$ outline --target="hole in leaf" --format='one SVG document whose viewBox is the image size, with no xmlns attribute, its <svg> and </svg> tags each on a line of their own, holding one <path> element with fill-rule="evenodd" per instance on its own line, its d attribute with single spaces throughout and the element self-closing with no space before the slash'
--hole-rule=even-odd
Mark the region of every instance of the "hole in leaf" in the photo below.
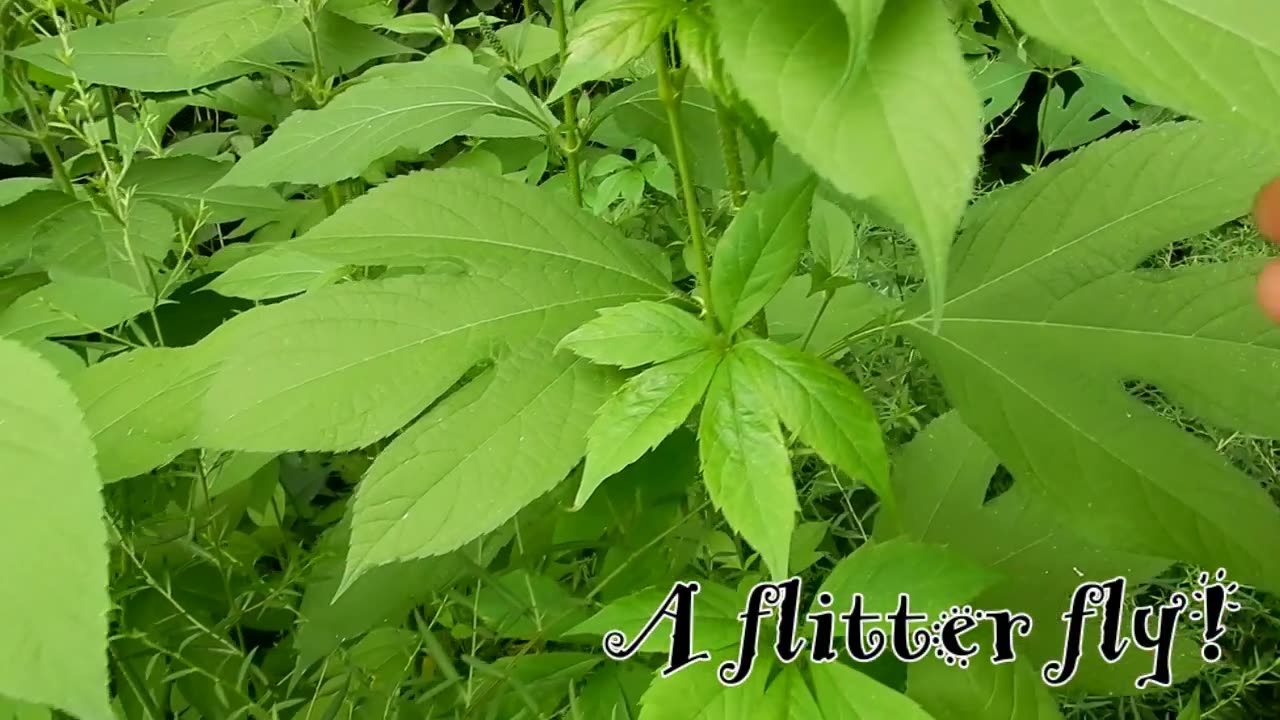
<svg viewBox="0 0 1280 720">
<path fill-rule="evenodd" d="M 1209 231 L 1175 241 L 1151 254 L 1139 265 L 1138 269 L 1164 269 L 1229 262 L 1256 257 L 1275 256 L 1278 249 L 1259 235 L 1250 220 L 1232 220 Z"/>
<path fill-rule="evenodd" d="M 986 504 L 991 502 L 1010 490 L 1013 486 L 1015 480 L 1011 473 L 1001 464 L 994 472 L 985 492 L 983 503 Z"/>
</svg>

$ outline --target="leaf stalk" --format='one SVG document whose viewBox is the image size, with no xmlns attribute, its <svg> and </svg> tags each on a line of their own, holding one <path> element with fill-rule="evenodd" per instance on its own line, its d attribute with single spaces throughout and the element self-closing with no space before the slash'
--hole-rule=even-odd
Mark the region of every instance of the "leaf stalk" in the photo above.
<svg viewBox="0 0 1280 720">
<path fill-rule="evenodd" d="M 576 93 L 571 90 L 563 96 L 563 118 L 565 129 L 561 149 L 565 157 L 570 192 L 576 205 L 583 206 L 583 196 L 579 153 L 582 144 L 578 124 L 576 104 Z M 559 45 L 559 56 L 562 68 L 568 57 L 568 35 L 566 11 L 564 0 L 555 0 L 556 27 Z"/>
<path fill-rule="evenodd" d="M 719 331 L 710 290 L 710 270 L 703 223 L 692 175 L 692 165 L 686 143 L 681 117 L 682 96 L 674 84 L 664 42 L 659 41 L 655 46 L 659 98 L 666 112 L 673 144 L 683 203 L 689 227 L 690 240 L 695 258 L 694 276 L 705 307 L 704 319 L 714 333 Z"/>
</svg>

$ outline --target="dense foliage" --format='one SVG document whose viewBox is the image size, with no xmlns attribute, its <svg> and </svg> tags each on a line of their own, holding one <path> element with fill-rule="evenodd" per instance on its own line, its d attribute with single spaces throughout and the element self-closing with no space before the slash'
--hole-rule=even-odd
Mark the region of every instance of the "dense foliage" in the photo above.
<svg viewBox="0 0 1280 720">
<path fill-rule="evenodd" d="M 1280 329 L 1254 304 L 1256 277 L 1273 253 L 1245 216 L 1258 190 L 1280 170 L 1280 6 L 1271 0 L 594 0 L 408 0 L 0 0 L 0 718 L 397 718 L 630 720 L 1260 718 L 1280 706 L 1280 372 Z M 670 634 L 661 629 L 623 663 L 601 651 L 610 630 L 635 635 L 678 581 L 698 581 L 696 644 L 720 661 L 737 652 L 740 610 L 753 584 L 801 576 L 804 608 L 819 608 L 818 590 L 888 613 L 906 592 L 916 610 L 934 614 L 967 606 L 1024 612 L 1036 621 L 1012 663 L 955 665 L 940 659 L 781 663 L 765 650 L 747 682 L 728 688 L 708 662 L 662 678 Z M 1042 682 L 1041 667 L 1063 654 L 1066 608 L 1078 584 L 1124 576 L 1127 608 L 1189 594 L 1220 567 L 1239 588 L 1221 634 L 1182 617 L 1169 685 L 1135 683 L 1153 667 L 1146 648 L 1105 661 L 1092 624 L 1081 668 L 1060 688 Z"/>
</svg>

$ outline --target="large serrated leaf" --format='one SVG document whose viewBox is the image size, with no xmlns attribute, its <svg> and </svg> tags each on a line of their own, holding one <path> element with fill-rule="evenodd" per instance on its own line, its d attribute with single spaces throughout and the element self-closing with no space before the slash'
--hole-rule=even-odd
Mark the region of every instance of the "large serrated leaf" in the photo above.
<svg viewBox="0 0 1280 720">
<path fill-rule="evenodd" d="M 596 411 L 616 386 L 615 377 L 581 359 L 551 355 L 552 343 L 533 343 L 520 355 L 504 359 L 488 382 L 475 382 L 449 397 L 401 435 L 381 453 L 361 483 L 354 502 L 354 518 L 343 588 L 373 566 L 446 553 L 493 529 L 560 482 L 579 461 L 585 451 L 585 437 Z"/>
<path fill-rule="evenodd" d="M 202 7 L 182 18 L 169 36 L 167 49 L 170 59 L 179 66 L 184 66 L 197 73 L 207 73 L 224 64 L 235 60 L 250 50 L 294 28 L 303 22 L 304 14 L 301 6 L 291 0 L 224 0 Z"/>
<path fill-rule="evenodd" d="M 636 461 L 683 424 L 702 397 L 720 361 L 719 355 L 712 351 L 705 351 L 652 367 L 627 381 L 601 408 L 588 433 L 587 455 L 581 484 L 575 500 L 575 509 L 581 508 L 598 486 L 606 479 Z"/>
<path fill-rule="evenodd" d="M 1033 484 L 1075 528 L 1105 546 L 1227 569 L 1242 581 L 1280 589 L 1280 569 L 1265 549 L 1280 544 L 1280 512 L 1257 483 L 1230 467 L 1212 448 L 1161 417 L 1125 392 L 1125 381 L 1144 381 L 1158 386 L 1175 402 L 1210 422 L 1261 435 L 1280 436 L 1280 424 L 1271 410 L 1280 400 L 1273 373 L 1280 358 L 1280 331 L 1252 305 L 1252 284 L 1259 262 L 1228 263 L 1165 273 L 1133 271 L 1149 255 L 1177 239 L 1205 231 L 1245 213 L 1258 186 L 1280 169 L 1280 161 L 1251 139 L 1191 122 L 1128 133 L 1098 142 L 1017 185 L 989 196 L 970 216 L 952 273 L 946 320 L 937 335 L 929 331 L 924 298 L 916 297 L 910 310 L 915 318 L 905 332 L 934 362 L 955 405 L 1019 479 Z"/>
<path fill-rule="evenodd" d="M 948 665 L 935 657 L 927 656 L 909 666 L 907 694 L 939 720 L 1061 720 L 1062 716 L 1053 695 L 1041 680 L 1036 668 L 1020 657 L 1011 662 L 995 665 L 981 658 L 964 668 Z"/>
<path fill-rule="evenodd" d="M 734 530 L 741 534 L 760 554 L 773 577 L 780 579 L 786 577 L 790 544 L 798 505 L 787 448 L 775 411 L 753 381 L 753 375 L 735 349 L 727 353 L 708 389 L 700 419 L 699 434 L 700 460 L 706 487 L 712 500 Z"/>
<path fill-rule="evenodd" d="M 625 238 L 614 227 L 573 207 L 568 201 L 542 191 L 470 170 L 454 169 L 409 174 L 384 183 L 315 226 L 300 238 L 280 245 L 280 249 L 305 253 L 345 265 L 360 266 L 419 267 L 442 261 L 453 261 L 468 273 L 497 277 L 522 277 L 557 283 L 582 281 L 592 288 L 598 283 L 618 283 L 664 295 L 671 294 L 669 265 L 653 246 Z"/>
<path fill-rule="evenodd" d="M 933 422 L 904 447 L 895 460 L 894 484 L 901 513 L 896 517 L 879 519 L 874 533 L 877 540 L 901 535 L 942 546 L 1003 577 L 974 600 L 977 607 L 1027 613 L 1034 621 L 1033 633 L 1016 641 L 1018 656 L 1038 670 L 1042 663 L 1061 657 L 1067 627 L 1060 619 L 1075 588 L 1082 582 L 1105 581 L 1123 574 L 1134 592 L 1169 566 L 1169 561 L 1109 549 L 1064 524 L 1055 511 L 1054 502 L 1025 477 L 994 499 L 983 502 L 999 463 L 987 445 L 953 411 Z M 1114 664 L 1107 664 L 1097 653 L 1085 652 L 1078 672 L 1066 687 L 1071 692 L 1102 694 L 1133 694 L 1135 678 L 1151 670 L 1151 657 L 1146 653 L 1131 651 Z M 1175 642 L 1173 667 L 1176 677 L 1184 677 L 1198 667 L 1197 642 L 1188 634 Z M 1084 648 L 1097 646 L 1098 624 L 1087 624 Z M 1005 673 L 964 676 L 998 684 L 1010 679 Z"/>
<path fill-rule="evenodd" d="M 0 611 L 5 619 L 0 624 L 0 693 L 22 701 L 52 705 L 85 720 L 107 720 L 115 717 L 109 704 L 107 660 L 108 567 L 107 536 L 93 447 L 74 396 L 52 367 L 33 352 L 13 342 L 0 339 L 0 464 L 6 476 L 0 487 L 0 541 L 7 550 L 0 556 Z"/>
<path fill-rule="evenodd" d="M 575 15 L 576 22 L 569 37 L 568 57 L 548 98 L 553 101 L 584 82 L 599 79 L 618 69 L 650 48 L 681 11 L 683 4 L 680 0 L 589 0 Z"/>
<path fill-rule="evenodd" d="M 278 193 L 268 188 L 224 187 L 215 188 L 211 187 L 234 166 L 228 162 L 220 162 L 192 155 L 143 159 L 132 163 L 122 182 L 124 186 L 133 188 L 135 200 L 150 200 L 166 205 L 177 211 L 195 215 L 203 209 L 209 223 L 222 223 L 240 219 L 251 215 L 261 218 L 271 218 L 285 210 L 286 203 Z"/>
<path fill-rule="evenodd" d="M 423 153 L 467 129 L 476 119 L 507 106 L 498 95 L 494 77 L 484 68 L 433 59 L 391 66 L 344 92 L 321 109 L 296 111 L 279 126 L 266 142 L 246 155 L 218 182 L 219 186 L 259 186 L 282 182 L 325 185 L 361 174 L 372 162 L 401 149 Z"/>
<path fill-rule="evenodd" d="M 718 651 L 738 645 L 741 633 L 741 623 L 737 617 L 745 600 L 744 594 L 711 581 L 700 581 L 700 587 L 694 602 L 695 631 L 694 636 L 695 647 Z M 611 631 L 620 630 L 633 638 L 660 608 L 670 592 L 670 587 L 652 587 L 616 600 L 570 630 L 567 635 L 584 635 L 601 638 Z M 636 652 L 668 653 L 670 649 L 670 633 L 654 632 L 643 642 Z"/>
<path fill-rule="evenodd" d="M 711 272 L 709 292 L 724 331 L 731 334 L 746 325 L 770 301 L 797 269 L 808 238 L 809 220 L 816 181 L 807 179 L 802 182 L 779 187 L 752 197 L 734 219 L 716 246 Z"/>
<path fill-rule="evenodd" d="M 245 75 L 283 64 L 310 64 L 312 55 L 309 35 L 305 27 L 299 26 L 254 48 L 238 59 L 204 70 L 176 63 L 168 54 L 169 39 L 181 22 L 182 13 L 168 14 L 158 13 L 74 30 L 64 35 L 72 50 L 69 67 L 64 61 L 62 39 L 56 36 L 13 51 L 15 56 L 51 73 L 64 75 L 72 70 L 82 82 L 120 87 L 145 92 L 184 91 Z M 322 64 L 327 75 L 350 72 L 372 59 L 413 51 L 409 48 L 334 14 L 323 11 L 319 16 L 317 36 Z"/>
<path fill-rule="evenodd" d="M 832 593 L 838 605 L 846 603 L 853 594 L 860 593 L 866 598 L 866 612 L 890 614 L 897 605 L 899 593 L 909 594 L 913 610 L 933 617 L 949 607 L 969 603 L 998 578 L 997 574 L 958 553 L 941 546 L 895 538 L 887 542 L 863 545 L 836 565 L 821 586 L 820 590 Z M 843 636 L 844 628 L 837 628 L 837 634 Z"/>
<path fill-rule="evenodd" d="M 193 444 L 199 416 L 199 404 L 216 367 L 193 348 L 142 348 L 118 355 L 91 366 L 76 377 L 72 383 L 85 414 L 85 420 L 97 445 L 99 468 L 105 482 L 109 482 L 144 473 L 169 461 Z"/>
<path fill-rule="evenodd" d="M 48 223 L 54 223 L 85 211 L 92 212 L 90 201 L 80 200 L 56 190 L 35 190 L 8 204 L 0 207 L 0 227 L 5 228 L 5 241 L 0 247 L 0 264 L 17 263 L 32 259 L 40 245 L 46 238 L 42 228 Z"/>
<path fill-rule="evenodd" d="M 154 293 L 160 263 L 171 249 L 176 230 L 171 213 L 156 203 L 139 200 L 130 203 L 123 224 L 111 215 L 96 209 L 88 200 L 67 205 L 49 216 L 32 230 L 33 260 L 46 271 L 94 277 L 108 278 L 150 294 Z"/>
<path fill-rule="evenodd" d="M 766 340 L 754 339 L 738 344 L 733 352 L 747 373 L 754 390 L 767 401 L 786 427 L 828 461 L 850 476 L 865 483 L 875 491 L 888 509 L 894 505 L 889 482 L 889 470 L 883 435 L 874 409 L 858 387 L 836 368 L 799 350 Z"/>
<path fill-rule="evenodd" d="M 423 415 L 384 449 L 356 494 L 351 550 L 343 587 L 374 565 L 445 553 L 497 526 L 561 481 L 582 458 L 593 414 L 620 383 L 621 377 L 554 349 L 563 336 L 605 306 L 665 297 L 671 292 L 665 263 L 654 247 L 629 239 L 561 199 L 530 187 L 473 171 L 447 170 L 399 177 L 350 203 L 299 239 L 279 247 L 355 266 L 381 265 L 407 269 L 388 278 L 330 286 L 287 301 L 248 310 L 224 324 L 200 343 L 197 352 L 217 368 L 202 401 L 197 443 L 210 448 L 265 452 L 354 449 L 390 435 Z M 488 499 L 483 507 L 456 513 L 454 502 L 464 492 Z M 448 260 L 456 272 L 417 274 L 406 270 Z M 467 384 L 436 404 L 460 380 Z"/>
<path fill-rule="evenodd" d="M 597 363 L 612 365 L 626 369 L 670 360 L 711 347 L 714 337 L 706 326 L 698 322 L 693 315 L 670 305 L 653 302 L 639 302 L 602 310 L 599 316 L 566 336 L 560 346 Z"/>
<path fill-rule="evenodd" d="M 1066 51 L 1131 88 L 1141 91 L 1150 102 L 1182 111 L 1198 118 L 1277 135 L 1280 99 L 1280 6 L 1269 0 L 1154 0 L 1132 3 L 1103 0 L 1002 0 L 1001 5 L 1024 30 Z"/>
<path fill-rule="evenodd" d="M 864 0 L 800 0 L 783 4 L 767 0 L 712 0 L 725 67 L 741 93 L 797 155 L 844 193 L 873 202 L 904 226 L 921 251 L 934 310 L 940 313 L 945 291 L 947 259 L 953 237 L 971 193 L 981 149 L 982 108 L 942 5 L 935 0 L 897 0 L 887 3 Z"/>
<path fill-rule="evenodd" d="M 45 338 L 88 335 L 109 329 L 153 307 L 153 297 L 139 290 L 107 278 L 63 276 L 18 298 L 8 307 L 0 311 L 0 335 L 23 341 L 31 341 Z"/>
<path fill-rule="evenodd" d="M 759 658 L 751 675 L 740 685 L 732 688 L 724 686 L 717 678 L 717 668 L 720 663 L 734 659 L 732 650 L 713 653 L 712 657 L 664 678 L 656 674 L 640 700 L 641 707 L 638 720 L 737 720 L 756 717 L 755 713 L 764 699 L 767 679 L 771 663 L 767 655 Z"/>
</svg>

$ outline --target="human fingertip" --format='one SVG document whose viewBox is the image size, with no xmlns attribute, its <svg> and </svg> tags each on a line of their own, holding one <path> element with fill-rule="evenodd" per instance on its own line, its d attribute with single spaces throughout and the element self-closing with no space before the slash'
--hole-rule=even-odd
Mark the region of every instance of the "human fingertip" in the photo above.
<svg viewBox="0 0 1280 720">
<path fill-rule="evenodd" d="M 1255 198 L 1253 213 L 1259 232 L 1265 237 L 1274 242 L 1280 243 L 1280 177 L 1266 184 L 1260 191 Z"/>
<path fill-rule="evenodd" d="M 1280 323 L 1280 257 L 1270 261 L 1264 268 L 1258 277 L 1257 286 L 1257 301 L 1263 312 L 1275 322 Z"/>
</svg>

